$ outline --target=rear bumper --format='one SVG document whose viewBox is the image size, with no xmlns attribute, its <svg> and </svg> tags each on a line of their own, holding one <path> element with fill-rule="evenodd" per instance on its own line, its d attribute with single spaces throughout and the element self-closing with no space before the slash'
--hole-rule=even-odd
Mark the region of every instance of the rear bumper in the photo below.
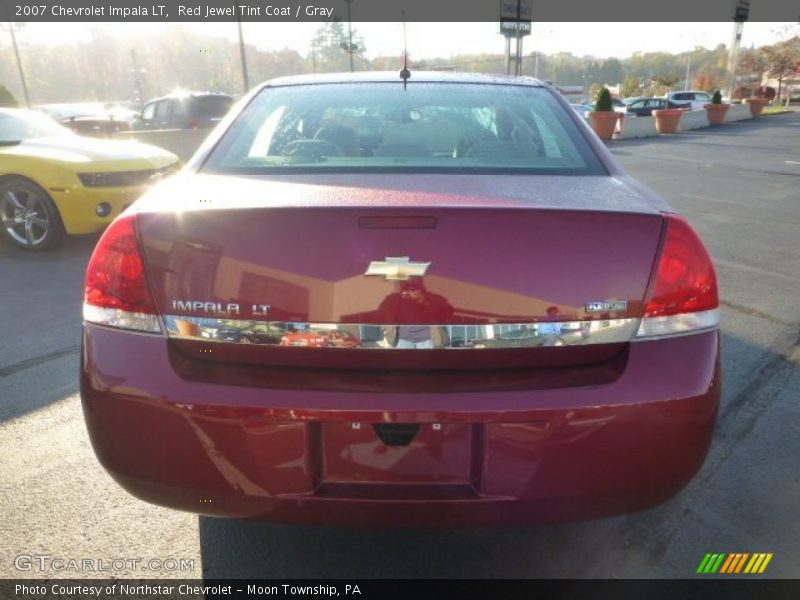
<svg viewBox="0 0 800 600">
<path fill-rule="evenodd" d="M 275 521 L 397 526 L 490 525 L 584 519 L 638 510 L 660 503 L 680 490 L 700 468 L 710 445 L 720 396 L 718 332 L 713 332 L 631 344 L 624 370 L 612 383 L 564 388 L 446 393 L 371 393 L 254 388 L 182 380 L 170 366 L 166 338 L 85 325 L 81 389 L 87 427 L 99 461 L 125 489 L 140 498 L 161 505 L 209 515 L 263 518 Z M 419 432 L 408 446 L 387 446 L 375 435 L 373 423 L 419 423 Z"/>
</svg>

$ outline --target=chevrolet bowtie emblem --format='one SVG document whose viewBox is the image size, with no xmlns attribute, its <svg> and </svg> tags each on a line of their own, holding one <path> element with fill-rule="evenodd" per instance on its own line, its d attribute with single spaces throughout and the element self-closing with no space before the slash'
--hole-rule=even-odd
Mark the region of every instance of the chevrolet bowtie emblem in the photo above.
<svg viewBox="0 0 800 600">
<path fill-rule="evenodd" d="M 420 277 L 424 276 L 431 262 L 411 262 L 409 257 L 388 257 L 383 261 L 371 261 L 365 273 L 366 276 L 382 276 L 389 281 L 406 281 L 413 277 Z"/>
</svg>

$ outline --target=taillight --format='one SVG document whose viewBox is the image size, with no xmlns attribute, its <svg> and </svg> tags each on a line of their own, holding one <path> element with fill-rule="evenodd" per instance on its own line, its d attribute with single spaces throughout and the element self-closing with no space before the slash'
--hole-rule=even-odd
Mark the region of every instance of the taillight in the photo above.
<svg viewBox="0 0 800 600">
<path fill-rule="evenodd" d="M 114 221 L 101 237 L 90 258 L 86 273 L 83 315 L 85 321 L 113 327 L 150 332 L 161 332 L 156 306 L 146 280 L 143 262 L 136 234 L 136 215 L 129 215 Z"/>
<path fill-rule="evenodd" d="M 715 328 L 719 323 L 717 282 L 712 262 L 702 242 L 694 231 L 684 219 L 675 215 L 666 215 L 666 234 L 659 259 L 645 299 L 643 315 L 636 338 L 645 338 L 693 332 Z"/>
</svg>

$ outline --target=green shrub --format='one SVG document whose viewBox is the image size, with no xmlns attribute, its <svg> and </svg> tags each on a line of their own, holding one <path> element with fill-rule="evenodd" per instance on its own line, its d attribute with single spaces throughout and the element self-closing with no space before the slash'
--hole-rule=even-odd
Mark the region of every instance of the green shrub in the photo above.
<svg viewBox="0 0 800 600">
<path fill-rule="evenodd" d="M 17 107 L 18 105 L 17 101 L 8 89 L 0 83 L 0 107 Z"/>
<path fill-rule="evenodd" d="M 714 104 L 722 104 L 722 96 L 720 90 L 716 90 L 713 95 L 712 98 L 711 103 Z"/>
<path fill-rule="evenodd" d="M 597 93 L 595 100 L 595 105 L 594 110 L 597 112 L 608 112 L 613 111 L 613 107 L 611 95 L 609 90 L 607 87 L 603 86 Z"/>
</svg>

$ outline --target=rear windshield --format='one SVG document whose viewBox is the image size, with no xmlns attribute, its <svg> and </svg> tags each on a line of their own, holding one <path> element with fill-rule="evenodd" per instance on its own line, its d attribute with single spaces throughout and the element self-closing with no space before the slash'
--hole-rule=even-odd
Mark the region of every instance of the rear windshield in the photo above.
<svg viewBox="0 0 800 600">
<path fill-rule="evenodd" d="M 568 114 L 545 88 L 491 84 L 409 83 L 406 90 L 400 83 L 320 84 L 265 88 L 245 109 L 219 142 L 202 169 L 206 171 L 232 173 L 315 172 L 434 172 L 571 174 L 588 175 L 606 174 L 604 168 Z"/>
<path fill-rule="evenodd" d="M 197 117 L 217 118 L 221 118 L 228 112 L 233 102 L 232 98 L 225 96 L 203 96 L 194 98 L 194 112 Z"/>
</svg>

